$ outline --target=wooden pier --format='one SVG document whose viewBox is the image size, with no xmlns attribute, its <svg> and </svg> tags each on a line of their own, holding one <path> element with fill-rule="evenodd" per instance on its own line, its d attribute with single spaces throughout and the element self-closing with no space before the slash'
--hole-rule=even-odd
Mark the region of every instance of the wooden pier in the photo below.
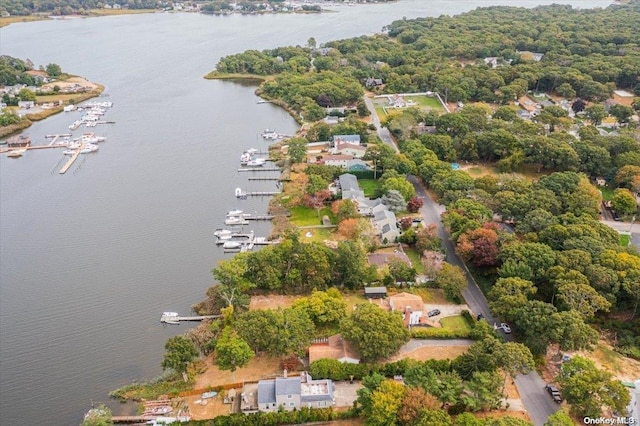
<svg viewBox="0 0 640 426">
<path fill-rule="evenodd" d="M 238 169 L 238 172 L 273 172 L 280 171 L 280 168 L 274 167 L 255 167 L 251 168 L 242 168 Z"/>
<path fill-rule="evenodd" d="M 246 195 L 249 196 L 271 196 L 276 195 L 282 193 L 279 191 L 257 191 L 252 192 L 247 192 Z M 249 219 L 248 217 L 245 219 Z"/>
<path fill-rule="evenodd" d="M 272 215 L 251 215 L 253 216 L 247 216 L 243 218 L 246 220 L 272 220 L 274 216 Z"/>
<path fill-rule="evenodd" d="M 80 154 L 81 150 L 83 149 L 85 145 L 83 143 L 70 158 L 64 166 L 60 169 L 59 173 L 62 174 L 66 173 L 76 160 Z"/>
<path fill-rule="evenodd" d="M 207 319 L 214 319 L 222 317 L 222 315 L 216 315 L 194 316 L 186 316 L 184 317 L 176 315 L 170 315 L 175 313 L 166 312 L 162 314 L 160 321 L 167 324 L 179 324 L 179 322 L 190 321 L 201 321 Z"/>
<path fill-rule="evenodd" d="M 159 416 L 152 416 L 146 415 L 148 416 L 112 416 L 111 420 L 113 423 L 132 424 L 146 424 L 150 421 L 154 420 Z"/>
<path fill-rule="evenodd" d="M 278 177 L 273 177 L 255 176 L 251 176 L 247 178 L 250 181 L 278 181 L 281 179 Z"/>
</svg>

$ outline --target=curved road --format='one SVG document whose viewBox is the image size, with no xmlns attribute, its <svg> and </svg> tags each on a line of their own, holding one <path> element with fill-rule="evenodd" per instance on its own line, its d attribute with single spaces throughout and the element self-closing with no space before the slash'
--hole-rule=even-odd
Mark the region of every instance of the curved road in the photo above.
<svg viewBox="0 0 640 426">
<path fill-rule="evenodd" d="M 476 315 L 482 313 L 487 321 L 491 324 L 499 322 L 490 312 L 486 298 L 469 272 L 465 264 L 456 253 L 450 237 L 441 220 L 440 215 L 445 211 L 445 207 L 435 202 L 426 191 L 419 178 L 409 175 L 408 179 L 414 186 L 416 193 L 424 202 L 420 212 L 426 223 L 436 224 L 438 236 L 442 239 L 443 246 L 446 251 L 446 261 L 463 269 L 467 280 L 467 287 L 463 292 L 463 296 L 472 313 Z M 544 389 L 545 383 L 535 370 L 528 374 L 516 376 L 515 382 L 524 406 L 535 426 L 543 426 L 549 416 L 559 409 L 558 405 L 551 399 Z M 382 127 L 374 107 L 372 99 L 365 96 L 365 103 L 372 115 L 372 123 L 376 126 L 378 135 L 382 141 L 392 147 L 395 152 L 400 152 L 392 139 L 389 130 Z M 503 335 L 507 341 L 514 341 L 513 335 Z"/>
</svg>

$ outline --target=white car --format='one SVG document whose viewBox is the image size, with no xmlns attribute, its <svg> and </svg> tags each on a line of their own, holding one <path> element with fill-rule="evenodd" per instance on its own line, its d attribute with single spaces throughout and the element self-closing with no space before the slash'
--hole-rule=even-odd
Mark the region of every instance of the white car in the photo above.
<svg viewBox="0 0 640 426">
<path fill-rule="evenodd" d="M 501 323 L 500 328 L 505 332 L 503 333 L 509 334 L 511 333 L 511 329 L 509 325 L 506 323 Z"/>
</svg>

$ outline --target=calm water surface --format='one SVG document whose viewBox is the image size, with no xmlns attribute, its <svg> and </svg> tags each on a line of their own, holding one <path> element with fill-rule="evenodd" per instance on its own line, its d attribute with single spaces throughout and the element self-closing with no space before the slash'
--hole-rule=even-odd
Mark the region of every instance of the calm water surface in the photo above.
<svg viewBox="0 0 640 426">
<path fill-rule="evenodd" d="M 248 147 L 267 148 L 258 135 L 266 127 L 293 134 L 297 125 L 285 112 L 269 104 L 259 104 L 250 85 L 201 79 L 221 56 L 246 50 L 305 44 L 311 36 L 319 42 L 377 32 L 395 19 L 456 13 L 491 4 L 509 4 L 530 7 L 549 1 L 444 1 L 403 0 L 393 4 L 339 8 L 337 13 L 298 16 L 286 15 L 212 17 L 192 14 L 157 14 L 13 24 L 0 30 L 0 54 L 30 59 L 36 64 L 58 63 L 65 70 L 105 85 L 114 107 L 106 114 L 116 124 L 94 128 L 108 138 L 98 153 L 88 156 L 64 176 L 57 173 L 62 156 L 59 150 L 31 151 L 18 160 L 0 157 L 0 422 L 4 425 L 78 425 L 91 401 L 107 401 L 108 391 L 136 380 L 158 376 L 166 339 L 185 330 L 185 326 L 163 327 L 158 322 L 161 311 L 172 310 L 187 314 L 212 283 L 210 271 L 225 255 L 213 245 L 212 230 L 221 225 L 226 210 L 241 207 L 250 212 L 265 212 L 266 200 L 236 201 L 232 192 L 237 185 L 250 190 L 273 190 L 273 183 L 246 182 L 246 176 L 236 173 L 240 153 Z M 44 143 L 44 134 L 63 133 L 81 113 L 64 113 L 36 124 L 27 130 L 36 144 Z M 580 7 L 606 6 L 609 1 L 565 1 Z M 255 224 L 256 234 L 267 235 L 268 224 Z"/>
</svg>

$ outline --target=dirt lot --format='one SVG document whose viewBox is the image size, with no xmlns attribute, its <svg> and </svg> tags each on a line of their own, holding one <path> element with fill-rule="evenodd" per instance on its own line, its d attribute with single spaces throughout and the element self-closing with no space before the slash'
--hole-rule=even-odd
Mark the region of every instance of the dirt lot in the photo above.
<svg viewBox="0 0 640 426">
<path fill-rule="evenodd" d="M 392 357 L 388 360 L 391 362 L 397 361 L 401 359 L 413 359 L 419 361 L 424 361 L 430 359 L 434 359 L 438 360 L 445 359 L 453 359 L 464 353 L 468 350 L 468 346 L 424 346 L 403 354 L 399 354 Z"/>
<path fill-rule="evenodd" d="M 625 357 L 613 350 L 611 346 L 606 343 L 601 341 L 593 351 L 563 352 L 570 356 L 578 355 L 592 360 L 598 368 L 606 370 L 612 373 L 617 380 L 632 382 L 640 376 L 640 361 Z M 546 367 L 543 373 L 544 379 L 551 382 L 558 373 L 562 362 L 557 358 L 558 347 L 551 347 L 547 353 L 546 360 L 547 360 Z"/>
<path fill-rule="evenodd" d="M 294 301 L 300 298 L 300 296 L 271 295 L 270 295 L 264 296 L 252 296 L 249 307 L 250 310 L 265 309 L 269 309 L 286 308 L 292 305 Z"/>
</svg>

